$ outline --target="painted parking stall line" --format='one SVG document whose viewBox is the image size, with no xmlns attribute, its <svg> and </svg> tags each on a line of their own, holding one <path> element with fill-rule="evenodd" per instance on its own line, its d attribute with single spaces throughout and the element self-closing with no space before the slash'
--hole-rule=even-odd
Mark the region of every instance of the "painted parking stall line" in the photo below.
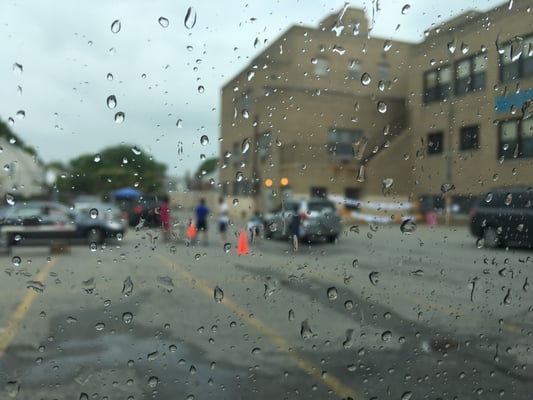
<svg viewBox="0 0 533 400">
<path fill-rule="evenodd" d="M 293 348 L 290 352 L 291 346 L 289 342 L 272 329 L 265 323 L 255 317 L 251 318 L 246 311 L 230 299 L 225 298 L 221 304 L 237 315 L 246 323 L 262 334 L 273 344 L 280 350 L 285 352 L 295 363 L 298 367 L 315 380 L 324 384 L 328 387 L 341 398 L 350 398 L 354 400 L 363 398 L 353 390 L 344 384 L 337 378 L 331 374 L 324 377 L 321 373 L 322 369 L 314 365 L 310 362 L 297 354 Z M 178 274 L 207 296 L 212 298 L 213 294 L 213 286 L 206 281 L 198 278 L 181 268 L 174 262 L 167 258 L 156 254 L 156 258 L 170 269 Z"/>
</svg>

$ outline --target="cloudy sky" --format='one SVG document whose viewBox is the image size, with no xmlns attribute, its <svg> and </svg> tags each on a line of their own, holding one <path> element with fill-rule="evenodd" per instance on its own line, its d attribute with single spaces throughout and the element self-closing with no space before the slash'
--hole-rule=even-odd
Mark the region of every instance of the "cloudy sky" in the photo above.
<svg viewBox="0 0 533 400">
<path fill-rule="evenodd" d="M 0 119 L 10 123 L 12 130 L 28 144 L 34 146 L 43 161 L 67 161 L 83 154 L 96 154 L 105 147 L 123 143 L 135 145 L 158 161 L 168 164 L 169 175 L 181 175 L 187 170 L 193 172 L 200 163 L 202 154 L 209 157 L 218 155 L 220 88 L 293 23 L 315 27 L 326 15 L 343 9 L 344 2 L 305 0 L 192 1 L 162 0 L 83 0 L 1 0 L 0 7 Z M 348 3 L 366 10 L 374 36 L 412 41 L 422 41 L 424 30 L 469 9 L 486 10 L 505 2 L 501 0 L 449 0 L 437 3 L 432 1 L 360 0 Z M 113 109 L 107 105 L 108 96 L 115 96 L 116 104 Z M 210 138 L 207 145 L 199 144 L 202 134 Z M 122 122 L 116 122 L 117 112 L 126 116 Z"/>
</svg>

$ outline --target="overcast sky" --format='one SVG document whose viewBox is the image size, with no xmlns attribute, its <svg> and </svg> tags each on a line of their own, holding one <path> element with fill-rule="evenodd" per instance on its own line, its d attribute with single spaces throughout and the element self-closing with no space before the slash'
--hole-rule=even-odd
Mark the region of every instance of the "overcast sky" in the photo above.
<svg viewBox="0 0 533 400">
<path fill-rule="evenodd" d="M 161 0 L 132 1 L 90 0 L 1 0 L 0 8 L 0 119 L 10 121 L 11 129 L 28 144 L 35 147 L 42 160 L 64 162 L 83 154 L 96 154 L 105 147 L 123 143 L 136 145 L 159 161 L 167 164 L 170 175 L 183 175 L 186 170 L 193 172 L 201 162 L 201 153 L 207 157 L 218 156 L 220 88 L 292 24 L 315 26 L 327 15 L 342 9 L 345 2 L 305 0 L 193 1 Z M 469 9 L 486 10 L 505 2 L 501 0 L 463 0 L 431 1 L 361 0 L 348 3 L 366 10 L 374 36 L 411 41 L 422 41 L 424 30 Z M 105 100 L 112 95 L 116 97 L 116 108 L 110 109 Z M 126 116 L 122 123 L 115 122 L 115 114 L 121 112 Z M 190 7 L 196 22 L 184 20 Z M 200 145 L 201 135 L 208 135 L 209 145 Z M 120 20 L 120 30 L 113 32 L 112 22 Z"/>
</svg>

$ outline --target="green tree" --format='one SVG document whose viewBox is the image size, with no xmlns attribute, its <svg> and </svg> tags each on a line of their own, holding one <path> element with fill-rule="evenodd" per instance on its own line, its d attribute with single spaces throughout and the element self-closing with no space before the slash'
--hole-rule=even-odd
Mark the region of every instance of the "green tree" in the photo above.
<svg viewBox="0 0 533 400">
<path fill-rule="evenodd" d="M 203 175 L 202 171 L 203 172 L 208 175 L 215 171 L 217 167 L 219 160 L 217 157 L 211 157 L 213 158 L 208 158 L 203 161 L 198 168 L 198 169 L 195 175 L 197 177 L 199 177 Z"/>
<path fill-rule="evenodd" d="M 82 155 L 70 161 L 68 167 L 68 175 L 59 186 L 59 190 L 73 191 L 79 193 L 87 193 L 104 195 L 116 189 L 127 186 L 135 186 L 145 193 L 162 191 L 167 165 L 154 161 L 151 157 L 146 155 L 136 146 L 123 144 L 106 148 L 101 151 L 98 156 L 91 154 Z"/>
</svg>

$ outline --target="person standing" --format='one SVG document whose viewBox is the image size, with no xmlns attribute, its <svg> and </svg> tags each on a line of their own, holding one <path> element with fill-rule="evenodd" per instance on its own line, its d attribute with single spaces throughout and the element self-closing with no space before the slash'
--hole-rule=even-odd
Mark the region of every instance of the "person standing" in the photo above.
<svg viewBox="0 0 533 400">
<path fill-rule="evenodd" d="M 298 211 L 298 207 L 299 206 L 295 205 L 290 219 L 288 227 L 289 239 L 292 245 L 294 251 L 297 251 L 298 249 L 300 234 L 301 217 Z"/>
<path fill-rule="evenodd" d="M 218 217 L 219 227 L 219 232 L 221 236 L 222 243 L 225 244 L 227 241 L 227 232 L 229 221 L 229 209 L 227 204 L 222 196 L 219 199 L 219 213 Z"/>
<path fill-rule="evenodd" d="M 203 232 L 204 245 L 208 245 L 208 231 L 207 218 L 210 212 L 208 207 L 206 206 L 204 198 L 201 198 L 199 205 L 195 208 L 196 218 L 196 228 L 198 232 Z"/>
</svg>

